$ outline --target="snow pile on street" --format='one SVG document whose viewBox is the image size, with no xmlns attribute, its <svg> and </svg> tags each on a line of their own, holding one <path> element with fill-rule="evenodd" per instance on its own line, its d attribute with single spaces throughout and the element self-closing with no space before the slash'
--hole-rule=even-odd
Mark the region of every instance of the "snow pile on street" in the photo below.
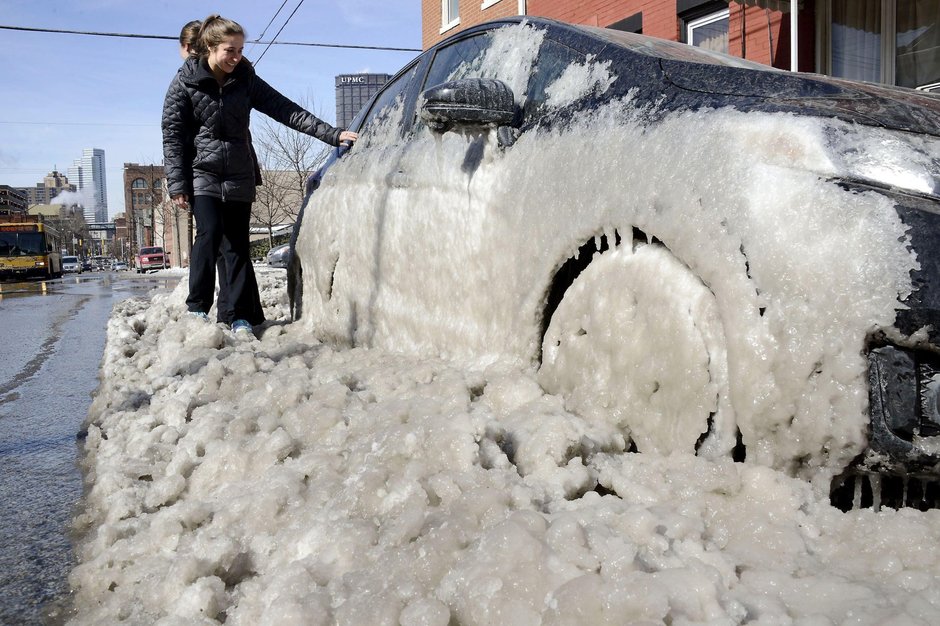
<svg viewBox="0 0 940 626">
<path fill-rule="evenodd" d="M 334 624 L 361 625 L 710 623 L 813 624 L 940 624 L 940 511 L 865 510 L 842 514 L 806 483 L 766 467 L 684 455 L 624 454 L 608 431 L 564 411 L 562 399 L 542 392 L 531 370 L 505 360 L 447 361 L 361 348 L 340 350 L 315 342 L 301 324 L 288 324 L 283 272 L 258 271 L 268 321 L 256 340 L 239 340 L 228 330 L 185 315 L 185 285 L 147 301 L 129 300 L 116 307 L 109 325 L 101 379 L 89 416 L 83 463 L 89 490 L 75 526 L 84 534 L 71 580 L 74 592 L 73 624 Z"/>
</svg>

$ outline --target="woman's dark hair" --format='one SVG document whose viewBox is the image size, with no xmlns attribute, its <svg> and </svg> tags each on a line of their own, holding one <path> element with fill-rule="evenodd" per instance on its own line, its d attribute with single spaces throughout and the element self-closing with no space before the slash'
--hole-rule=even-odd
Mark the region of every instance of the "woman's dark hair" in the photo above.
<svg viewBox="0 0 940 626">
<path fill-rule="evenodd" d="M 179 41 L 181 47 L 186 46 L 189 51 L 190 55 L 198 55 L 199 43 L 199 31 L 202 24 L 201 20 L 193 20 L 184 25 L 180 32 Z"/>
<path fill-rule="evenodd" d="M 227 37 L 234 35 L 246 36 L 244 30 L 238 23 L 223 17 L 217 14 L 212 14 L 203 20 L 199 31 L 198 40 L 198 54 L 201 56 L 207 56 L 210 49 L 216 47 Z"/>
</svg>

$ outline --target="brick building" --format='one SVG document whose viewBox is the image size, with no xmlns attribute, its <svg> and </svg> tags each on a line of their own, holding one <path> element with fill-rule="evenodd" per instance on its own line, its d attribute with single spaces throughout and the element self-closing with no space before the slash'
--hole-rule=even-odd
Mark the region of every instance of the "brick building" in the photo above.
<svg viewBox="0 0 940 626">
<path fill-rule="evenodd" d="M 126 233 L 123 257 L 132 259 L 139 247 L 146 246 L 161 246 L 168 252 L 170 265 L 174 267 L 188 267 L 193 230 L 189 211 L 177 209 L 165 194 L 165 173 L 162 165 L 124 163 L 124 182 Z"/>
<path fill-rule="evenodd" d="M 425 49 L 474 24 L 511 15 L 528 15 L 546 17 L 573 23 L 618 29 L 696 45 L 777 67 L 934 91 L 940 88 L 940 2 L 920 0 L 800 0 L 793 15 L 789 0 L 587 0 L 576 2 L 568 0 L 422 0 L 423 45 Z"/>
</svg>

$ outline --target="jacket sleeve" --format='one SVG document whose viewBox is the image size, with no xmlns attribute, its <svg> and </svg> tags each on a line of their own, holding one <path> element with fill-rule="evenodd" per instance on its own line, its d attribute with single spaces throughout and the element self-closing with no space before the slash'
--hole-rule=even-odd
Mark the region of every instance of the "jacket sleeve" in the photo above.
<svg viewBox="0 0 940 626">
<path fill-rule="evenodd" d="M 172 80 L 165 97 L 162 115 L 162 123 L 164 166 L 168 193 L 171 197 L 180 194 L 192 195 L 193 138 L 194 122 L 192 102 L 186 89 L 178 76 Z"/>
<path fill-rule="evenodd" d="M 328 144 L 335 146 L 339 145 L 339 135 L 344 129 L 336 128 L 321 120 L 311 113 L 281 94 L 255 74 L 253 78 L 250 93 L 252 107 L 279 122 L 299 132 L 310 135 Z"/>
</svg>

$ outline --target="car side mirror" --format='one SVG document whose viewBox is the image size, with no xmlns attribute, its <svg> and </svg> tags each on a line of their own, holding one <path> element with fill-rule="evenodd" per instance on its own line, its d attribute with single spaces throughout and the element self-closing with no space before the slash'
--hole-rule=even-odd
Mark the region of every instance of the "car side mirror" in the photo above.
<svg viewBox="0 0 940 626">
<path fill-rule="evenodd" d="M 422 93 L 422 102 L 419 114 L 422 120 L 435 132 L 445 132 L 456 126 L 482 127 L 487 126 L 505 126 L 511 124 L 515 117 L 516 111 L 514 95 L 510 87 L 502 81 L 496 79 L 476 78 L 466 78 L 440 84 L 430 88 Z"/>
</svg>

